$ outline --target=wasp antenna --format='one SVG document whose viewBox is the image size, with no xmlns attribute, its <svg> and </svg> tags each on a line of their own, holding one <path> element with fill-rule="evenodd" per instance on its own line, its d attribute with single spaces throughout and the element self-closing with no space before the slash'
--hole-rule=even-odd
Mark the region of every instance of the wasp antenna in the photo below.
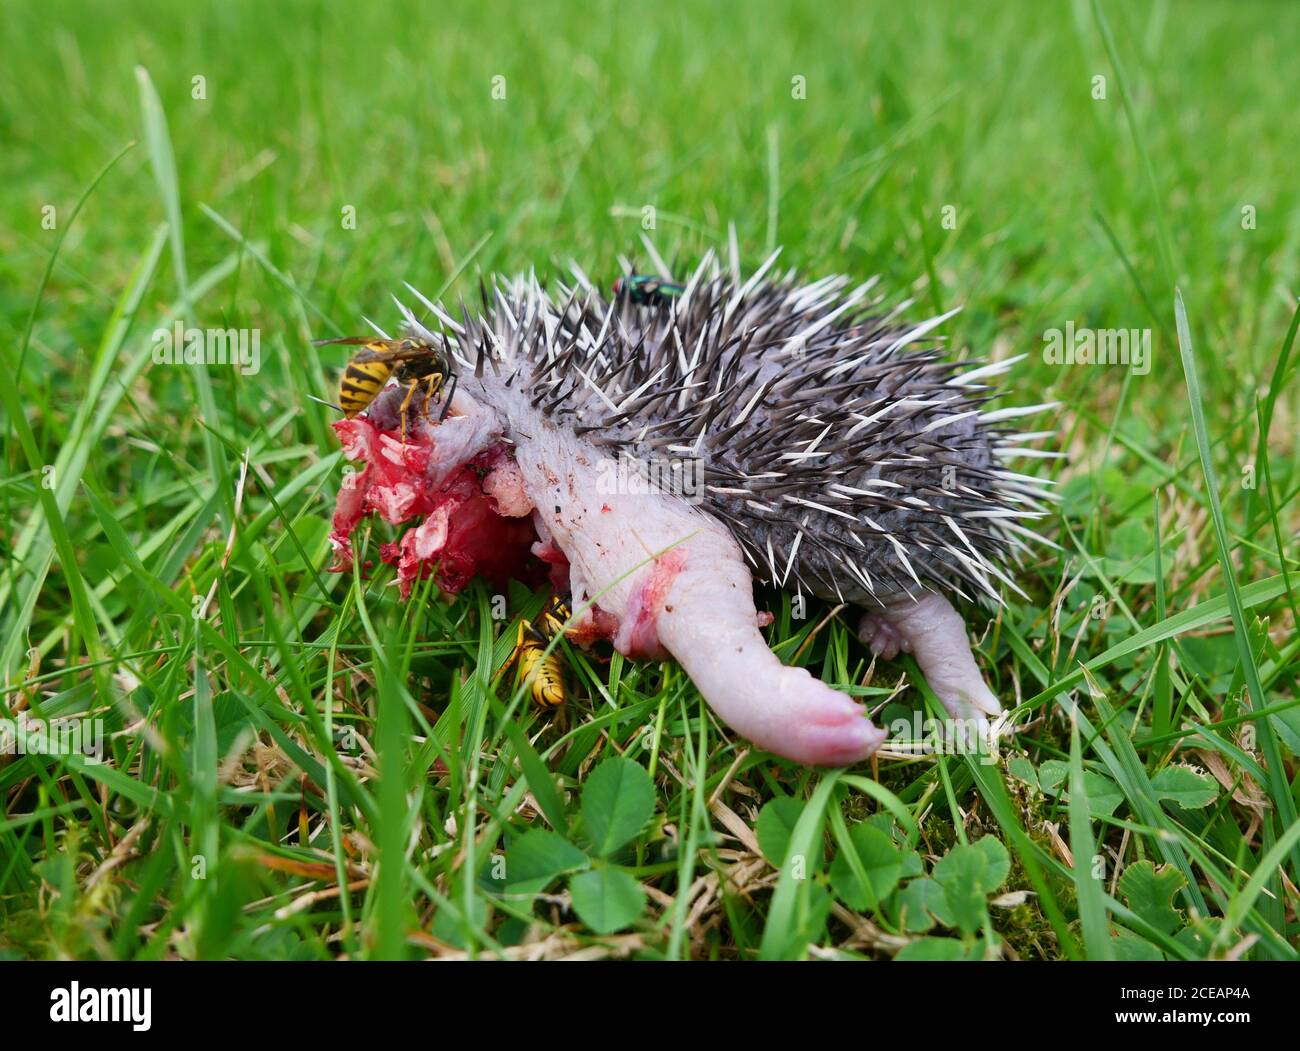
<svg viewBox="0 0 1300 1051">
<path fill-rule="evenodd" d="M 344 411 L 339 405 L 313 395 L 308 395 L 308 398 L 313 401 L 335 410 L 341 413 Z"/>
</svg>

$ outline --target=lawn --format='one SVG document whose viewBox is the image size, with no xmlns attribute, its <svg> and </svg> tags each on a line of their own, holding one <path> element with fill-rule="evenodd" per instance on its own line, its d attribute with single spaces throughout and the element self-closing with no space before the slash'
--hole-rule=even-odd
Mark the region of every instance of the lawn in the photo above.
<svg viewBox="0 0 1300 1051">
<path fill-rule="evenodd" d="M 406 4 L 13 2 L 0 7 L 0 339 L 4 456 L 0 474 L 0 726 L 74 717 L 103 730 L 102 762 L 81 752 L 0 755 L 0 956 L 75 959 L 427 957 L 1296 959 L 1300 952 L 1300 716 L 1296 306 L 1300 211 L 1295 199 L 1297 10 L 1277 3 L 701 4 Z M 402 281 L 454 303 L 494 270 L 561 275 L 572 259 L 607 286 L 648 233 L 669 262 L 727 246 L 729 225 L 751 270 L 775 247 L 804 274 L 876 275 L 920 317 L 963 306 L 944 331 L 958 357 L 1028 356 L 1008 373 L 1005 404 L 1061 403 L 1042 423 L 1066 458 L 1026 460 L 1024 470 L 1056 479 L 1061 511 L 1000 615 L 972 614 L 979 664 L 1020 727 L 997 756 L 887 753 L 849 771 L 812 771 L 755 751 L 714 721 L 680 668 L 563 646 L 572 694 L 561 715 L 542 714 L 500 669 L 545 593 L 513 588 L 504 607 L 478 582 L 453 599 L 425 585 L 400 603 L 390 571 L 329 573 L 328 520 L 345 471 L 328 409 L 347 350 L 310 341 L 395 325 Z M 817 604 L 800 620 L 787 594 L 759 588 L 772 648 L 895 721 L 934 710 L 909 661 L 872 663 L 847 611 Z M 155 362 L 156 333 L 177 325 L 256 333 L 257 370 Z M 1066 328 L 1149 332 L 1146 366 L 1065 364 L 1045 350 Z"/>
</svg>

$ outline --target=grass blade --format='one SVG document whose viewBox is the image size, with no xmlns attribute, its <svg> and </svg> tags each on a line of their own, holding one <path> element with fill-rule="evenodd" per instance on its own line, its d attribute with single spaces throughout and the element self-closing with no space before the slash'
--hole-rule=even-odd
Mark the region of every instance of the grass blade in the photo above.
<svg viewBox="0 0 1300 1051">
<path fill-rule="evenodd" d="M 1245 679 L 1252 709 L 1259 714 L 1266 707 L 1253 646 L 1231 557 L 1228 528 L 1224 517 L 1217 480 L 1211 459 L 1200 381 L 1184 303 L 1180 290 L 1175 290 L 1175 314 L 1179 345 L 1186 382 L 1194 432 L 1206 485 L 1215 538 L 1241 669 Z M 1270 793 L 1285 829 L 1295 825 L 1297 820 L 1296 806 L 1286 776 L 1280 748 L 1269 720 L 1261 717 L 1257 722 L 1257 731 L 1268 769 Z M 1300 853 L 1292 853 L 1292 877 L 1300 870 Z M 1265 836 L 1275 835 L 1271 817 L 1265 819 Z M 1280 886 L 1275 900 L 1280 902 Z"/>
<path fill-rule="evenodd" d="M 1096 843 L 1091 830 L 1090 811 L 1083 770 L 1078 723 L 1074 721 L 1071 726 L 1069 782 L 1070 796 L 1068 807 L 1071 850 L 1073 857 L 1072 872 L 1085 948 L 1090 960 L 1112 960 L 1114 956 L 1113 945 L 1106 918 L 1105 899 L 1100 877 L 1094 875 Z"/>
</svg>

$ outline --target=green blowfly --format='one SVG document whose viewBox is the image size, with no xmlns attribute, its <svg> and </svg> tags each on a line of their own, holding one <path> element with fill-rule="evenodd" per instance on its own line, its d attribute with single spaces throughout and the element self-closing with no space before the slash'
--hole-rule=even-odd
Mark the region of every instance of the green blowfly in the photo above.
<svg viewBox="0 0 1300 1051">
<path fill-rule="evenodd" d="M 613 293 L 616 298 L 625 296 L 638 305 L 664 306 L 672 299 L 682 294 L 685 289 L 684 285 L 666 281 L 652 275 L 632 274 L 614 281 Z"/>
</svg>

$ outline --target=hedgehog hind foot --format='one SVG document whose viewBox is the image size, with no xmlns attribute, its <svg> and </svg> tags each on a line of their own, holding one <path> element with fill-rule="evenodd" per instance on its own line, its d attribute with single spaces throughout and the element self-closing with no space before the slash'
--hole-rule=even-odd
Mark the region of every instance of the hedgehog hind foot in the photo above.
<svg viewBox="0 0 1300 1051">
<path fill-rule="evenodd" d="M 874 656 L 884 660 L 893 660 L 900 651 L 909 652 L 911 648 L 910 644 L 894 623 L 881 613 L 869 612 L 863 614 L 858 626 L 858 635 L 861 641 L 868 646 Z"/>
<path fill-rule="evenodd" d="M 877 656 L 890 660 L 901 650 L 913 654 L 928 684 L 954 719 L 972 720 L 979 726 L 1001 723 L 1002 707 L 988 686 L 976 665 L 962 617 L 944 597 L 935 593 L 927 593 L 917 599 L 905 598 L 864 614 L 858 634 Z"/>
</svg>

